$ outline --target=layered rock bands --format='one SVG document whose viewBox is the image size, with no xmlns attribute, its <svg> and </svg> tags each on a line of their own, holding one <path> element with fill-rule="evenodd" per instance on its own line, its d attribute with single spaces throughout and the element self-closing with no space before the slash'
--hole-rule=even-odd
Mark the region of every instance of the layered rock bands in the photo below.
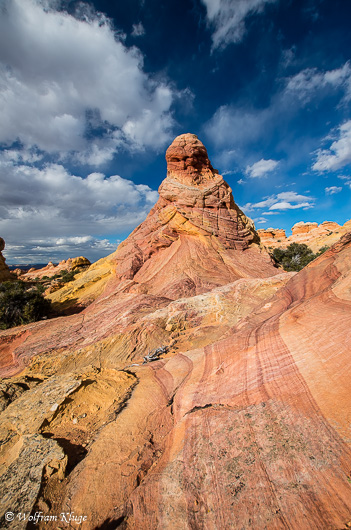
<svg viewBox="0 0 351 530">
<path fill-rule="evenodd" d="M 350 334 L 351 294 L 351 233 L 298 273 L 284 273 L 273 266 L 266 251 L 259 246 L 255 228 L 235 204 L 229 187 L 210 165 L 205 148 L 194 135 L 180 135 L 167 151 L 168 174 L 160 189 L 160 198 L 148 217 L 112 255 L 93 265 L 65 290 L 68 297 L 92 302 L 81 313 L 0 332 L 0 355 L 3 380 L 0 390 L 1 415 L 0 517 L 8 511 L 42 513 L 43 517 L 63 513 L 86 516 L 80 527 L 84 530 L 100 528 L 150 529 L 287 529 L 346 529 L 351 525 Z M 13 524 L 2 519 L 4 528 L 25 528 L 27 523 L 16 519 Z M 37 528 L 58 529 L 57 521 L 41 520 Z"/>
</svg>

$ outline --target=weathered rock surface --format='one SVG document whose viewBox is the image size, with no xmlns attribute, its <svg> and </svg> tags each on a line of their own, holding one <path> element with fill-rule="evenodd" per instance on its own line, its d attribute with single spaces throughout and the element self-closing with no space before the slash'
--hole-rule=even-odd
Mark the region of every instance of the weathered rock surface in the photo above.
<svg viewBox="0 0 351 530">
<path fill-rule="evenodd" d="M 269 229 L 258 229 L 257 231 L 261 240 L 263 244 L 269 243 L 273 240 L 275 242 L 279 242 L 284 241 L 287 239 L 285 230 L 281 229 L 267 228 Z"/>
<path fill-rule="evenodd" d="M 299 273 L 283 273 L 273 267 L 265 251 L 258 245 L 254 227 L 235 205 L 227 185 L 211 167 L 203 147 L 193 135 L 181 135 L 167 153 L 168 176 L 160 188 L 160 199 L 145 221 L 112 255 L 93 266 L 67 288 L 73 298 L 86 288 L 94 301 L 80 313 L 0 332 L 0 369 L 4 377 L 0 422 L 4 426 L 0 476 L 6 494 L 1 510 L 19 509 L 19 498 L 24 495 L 26 509 L 50 515 L 68 512 L 88 516 L 80 528 L 244 529 L 343 529 L 351 522 L 350 336 L 351 282 L 351 233 Z M 160 360 L 142 362 L 147 353 L 163 346 Z M 59 528 L 56 521 L 41 521 L 37 528 Z M 28 475 L 31 463 L 33 467 L 31 494 Z M 14 528 L 25 528 L 27 524 L 16 520 Z"/>
<path fill-rule="evenodd" d="M 56 514 L 60 513 L 53 504 L 54 500 L 48 504 L 43 499 L 39 502 L 48 482 L 54 487 L 57 494 L 65 487 L 66 477 L 87 452 L 90 442 L 90 434 L 115 418 L 116 412 L 127 398 L 136 381 L 134 376 L 112 370 L 108 371 L 87 370 L 80 379 L 73 373 L 44 380 L 37 379 L 35 387 L 27 390 L 0 415 L 1 422 L 0 433 L 1 444 L 0 459 L 0 516 L 3 522 L 5 513 L 11 509 L 12 513 L 27 514 L 27 520 L 37 501 L 38 511 L 44 506 L 48 512 L 51 506 Z M 17 519 L 13 522 L 2 524 L 2 528 L 26 528 L 28 521 Z M 56 521 L 54 527 L 58 527 Z M 56 501 L 60 498 L 58 494 Z M 28 383 L 18 383 L 24 385 Z"/>
<path fill-rule="evenodd" d="M 274 248 L 285 248 L 292 243 L 306 244 L 311 248 L 313 252 L 317 252 L 320 248 L 333 245 L 340 237 L 351 230 L 351 221 L 347 221 L 342 227 L 337 222 L 325 221 L 319 225 L 317 223 L 300 221 L 292 227 L 292 236 L 286 237 L 285 230 L 272 228 L 264 229 L 258 229 L 257 231 L 263 244 L 267 247 Z"/>
<path fill-rule="evenodd" d="M 97 510 L 86 528 L 124 521 L 127 528 L 284 528 L 345 528 L 351 519 L 350 450 L 349 330 L 350 299 L 337 298 L 334 291 L 340 281 L 347 282 L 349 292 L 351 281 L 349 268 L 345 276 L 345 266 L 351 258 L 351 235 L 295 276 L 271 299 L 229 331 L 226 337 L 205 347 L 186 351 L 149 365 L 128 368 L 136 373 L 139 383 L 122 413 L 99 434 L 91 451 L 74 471 L 64 502 L 65 509 L 85 513 L 93 503 Z M 102 494 L 98 484 L 107 484 Z"/>
<path fill-rule="evenodd" d="M 0 282 L 5 281 L 11 280 L 13 278 L 9 269 L 6 263 L 6 261 L 2 254 L 2 250 L 3 251 L 5 247 L 5 243 L 4 239 L 0 237 Z"/>
<path fill-rule="evenodd" d="M 246 314 L 235 314 L 252 289 L 254 280 L 239 280 L 230 286 L 220 287 L 209 293 L 174 302 L 144 319 L 145 323 L 166 320 L 168 326 L 181 330 L 179 347 L 158 361 L 144 365 L 140 362 L 127 364 L 126 370 L 135 374 L 131 384 L 137 380 L 126 407 L 114 419 L 96 430 L 89 428 L 91 442 L 85 455 L 61 482 L 56 474 L 45 480 L 37 504 L 48 506 L 56 502 L 56 510 L 90 515 L 81 528 L 97 528 L 106 525 L 116 526 L 123 521 L 126 528 L 286 528 L 345 528 L 351 519 L 351 491 L 350 478 L 351 454 L 349 364 L 350 339 L 351 279 L 349 264 L 351 256 L 351 233 L 300 273 L 285 275 L 286 279 L 271 300 L 261 293 Z M 84 356 L 98 365 L 108 363 L 103 350 L 90 356 L 88 350 L 76 353 L 74 365 L 67 354 L 63 353 L 66 371 L 81 373 Z M 64 422 L 57 415 L 45 429 L 60 429 Z M 279 278 L 262 279 L 258 290 L 267 289 L 270 280 L 278 287 Z M 32 377 L 46 366 L 33 363 L 26 375 Z M 205 340 L 203 345 L 190 346 L 191 332 Z M 209 330 L 214 321 L 223 331 L 217 339 Z M 53 375 L 44 382 L 56 381 L 59 376 Z M 85 404 L 87 395 L 77 403 Z M 16 400 L 9 407 L 15 410 Z M 54 372 L 53 358 L 50 368 Z"/>
</svg>

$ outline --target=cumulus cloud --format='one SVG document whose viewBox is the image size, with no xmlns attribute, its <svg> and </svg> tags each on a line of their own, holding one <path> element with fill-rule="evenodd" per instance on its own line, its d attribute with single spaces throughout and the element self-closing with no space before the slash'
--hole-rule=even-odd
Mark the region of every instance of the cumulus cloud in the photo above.
<svg viewBox="0 0 351 530">
<path fill-rule="evenodd" d="M 286 210 L 297 209 L 301 208 L 306 209 L 312 208 L 314 205 L 314 198 L 306 195 L 302 195 L 292 191 L 288 191 L 266 197 L 264 200 L 257 203 L 248 203 L 243 207 L 244 211 L 253 211 L 257 209 L 263 209 L 268 208 L 269 212 L 265 211 L 263 215 L 270 215 L 269 211 L 270 212 L 275 213 L 274 210 Z"/>
<path fill-rule="evenodd" d="M 325 189 L 325 193 L 328 195 L 330 195 L 338 193 L 342 191 L 342 187 L 332 186 L 330 187 L 326 187 Z"/>
<path fill-rule="evenodd" d="M 278 166 L 279 162 L 271 159 L 268 160 L 262 159 L 250 166 L 247 166 L 246 170 L 246 174 L 250 177 L 255 178 L 260 178 L 267 175 L 267 173 L 271 172 Z"/>
<path fill-rule="evenodd" d="M 171 108 L 176 92 L 166 81 L 157 80 L 143 71 L 143 57 L 136 47 L 128 48 L 124 43 L 122 35 L 118 35 L 106 17 L 81 4 L 75 16 L 54 9 L 59 3 L 40 0 L 4 0 L 0 20 L 0 143 L 9 145 L 18 140 L 27 148 L 35 148 L 48 153 L 60 153 L 62 160 L 65 155 L 75 153 L 81 162 L 98 165 L 110 160 L 116 151 L 122 148 L 133 149 L 160 148 L 168 141 L 173 123 Z M 141 31 L 142 27 L 137 25 L 135 31 Z"/>
<path fill-rule="evenodd" d="M 321 149 L 317 151 L 317 157 L 315 162 L 312 167 L 313 170 L 322 172 L 327 171 L 335 171 L 345 166 L 351 162 L 351 120 L 349 120 L 340 126 L 338 132 L 338 138 L 334 140 L 328 149 L 323 150 Z"/>
<path fill-rule="evenodd" d="M 0 233 L 7 243 L 7 248 L 26 248 L 30 254 L 41 254 L 47 249 L 47 254 L 52 255 L 51 242 L 69 246 L 70 251 L 60 258 L 78 253 L 78 248 L 86 248 L 91 251 L 86 257 L 95 259 L 102 254 L 104 249 L 110 250 L 105 238 L 109 235 L 116 236 L 128 232 L 145 219 L 148 212 L 159 196 L 148 185 L 136 184 L 117 175 L 106 176 L 98 172 L 91 173 L 85 178 L 72 174 L 60 164 L 48 164 L 40 169 L 23 163 L 16 165 L 3 154 L 0 158 L 0 178 L 2 192 L 0 196 Z M 38 239 L 42 241 L 38 249 L 33 242 Z M 31 240 L 31 251 L 27 246 Z M 57 254 L 59 249 L 56 245 L 55 250 Z"/>
<path fill-rule="evenodd" d="M 213 28 L 212 40 L 213 42 L 213 48 L 224 47 L 230 43 L 235 43 L 241 41 L 245 33 L 245 19 L 249 16 L 262 12 L 267 4 L 276 2 L 278 0 L 201 0 L 207 9 L 207 19 L 209 23 Z"/>
</svg>

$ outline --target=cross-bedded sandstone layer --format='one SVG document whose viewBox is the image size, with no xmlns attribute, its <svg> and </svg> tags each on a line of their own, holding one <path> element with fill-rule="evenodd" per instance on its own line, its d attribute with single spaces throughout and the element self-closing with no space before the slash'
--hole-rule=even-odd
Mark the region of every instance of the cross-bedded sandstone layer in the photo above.
<svg viewBox="0 0 351 530">
<path fill-rule="evenodd" d="M 259 238 L 252 221 L 235 205 L 231 189 L 210 163 L 205 146 L 192 134 L 185 134 L 176 138 L 166 152 L 167 176 L 159 188 L 160 198 L 147 217 L 118 248 L 115 253 L 90 267 L 88 273 L 82 275 L 72 284 L 50 296 L 55 305 L 70 304 L 69 299 L 86 306 L 96 294 L 100 295 L 109 279 L 113 291 L 124 282 L 125 290 L 177 299 L 182 296 L 194 295 L 231 282 L 242 277 L 267 277 L 279 272 L 274 267 L 268 254 L 259 244 Z"/>
<path fill-rule="evenodd" d="M 72 512 L 89 516 L 81 528 L 209 529 L 246 528 L 264 529 L 345 528 L 351 520 L 350 381 L 351 233 L 299 273 L 284 273 L 274 268 L 265 252 L 255 243 L 255 229 L 235 205 L 226 183 L 213 171 L 201 143 L 192 135 L 182 135 L 168 154 L 168 176 L 160 188 L 160 199 L 145 221 L 113 255 L 83 273 L 71 289 L 73 293 L 99 282 L 100 296 L 80 313 L 0 332 L 1 371 L 7 377 L 0 388 L 2 450 L 0 457 L 2 513 L 25 502 L 25 508 L 46 514 Z M 164 346 L 161 360 L 142 362 L 148 351 Z M 57 523 L 42 523 L 38 528 L 57 528 Z"/>
<path fill-rule="evenodd" d="M 100 432 L 90 452 L 76 469 L 67 488 L 63 505 L 66 510 L 87 511 L 92 504 L 96 508 L 95 525 L 124 522 L 125 528 L 253 528 L 258 529 L 345 528 L 351 519 L 350 450 L 350 341 L 351 279 L 348 264 L 351 257 L 351 234 L 338 245 L 289 280 L 270 301 L 266 301 L 227 332 L 225 337 L 206 346 L 185 351 L 146 366 L 129 367 L 139 381 L 126 407 L 113 423 Z M 97 484 L 108 484 L 102 493 Z"/>
</svg>

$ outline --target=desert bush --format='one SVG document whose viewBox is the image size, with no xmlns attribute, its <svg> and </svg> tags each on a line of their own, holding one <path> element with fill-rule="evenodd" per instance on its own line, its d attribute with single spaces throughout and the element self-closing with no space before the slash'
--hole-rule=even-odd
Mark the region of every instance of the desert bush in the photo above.
<svg viewBox="0 0 351 530">
<path fill-rule="evenodd" d="M 328 249 L 328 246 L 322 247 L 315 255 L 313 252 L 306 244 L 292 243 L 285 249 L 278 248 L 274 249 L 273 254 L 275 261 L 283 267 L 285 271 L 300 271 L 309 263 Z"/>
<path fill-rule="evenodd" d="M 75 276 L 76 275 L 78 271 L 71 271 L 69 272 L 65 270 L 61 271 L 61 276 L 60 280 L 65 283 L 69 282 L 73 280 L 74 280 Z"/>
<path fill-rule="evenodd" d="M 0 329 L 6 329 L 11 327 L 36 321 L 48 316 L 51 307 L 51 303 L 45 299 L 40 291 L 37 287 L 32 287 L 24 282 L 19 281 L 13 282 L 4 282 L 0 284 Z"/>
</svg>

